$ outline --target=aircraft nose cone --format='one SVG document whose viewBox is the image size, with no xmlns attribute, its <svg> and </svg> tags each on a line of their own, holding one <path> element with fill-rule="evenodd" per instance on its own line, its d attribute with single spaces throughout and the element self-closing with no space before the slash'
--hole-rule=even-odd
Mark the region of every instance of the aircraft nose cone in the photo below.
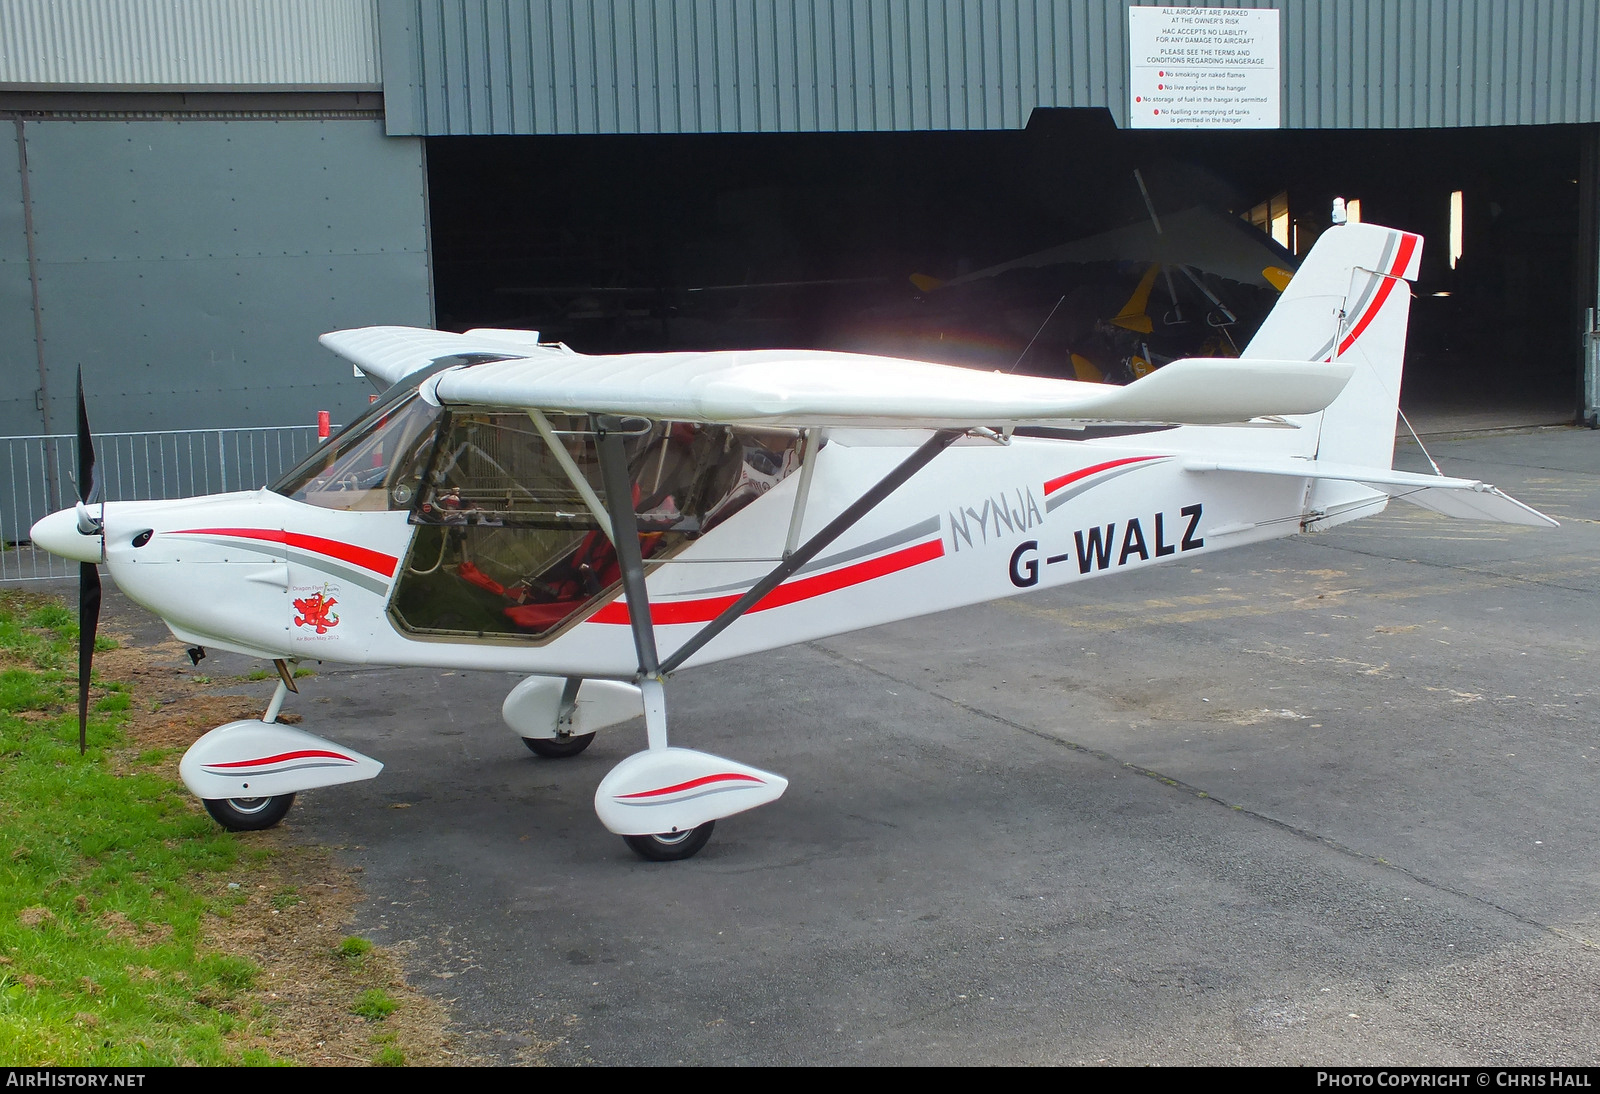
<svg viewBox="0 0 1600 1094">
<path fill-rule="evenodd" d="M 103 537 L 99 534 L 85 535 L 78 530 L 77 515 L 75 509 L 65 509 L 46 516 L 34 525 L 30 533 L 33 544 L 63 558 L 84 562 L 100 562 L 103 551 Z"/>
</svg>

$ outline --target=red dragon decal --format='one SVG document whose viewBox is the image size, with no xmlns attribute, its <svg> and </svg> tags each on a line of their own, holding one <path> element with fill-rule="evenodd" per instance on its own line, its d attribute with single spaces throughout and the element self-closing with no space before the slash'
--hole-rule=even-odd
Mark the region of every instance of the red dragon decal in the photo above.
<svg viewBox="0 0 1600 1094">
<path fill-rule="evenodd" d="M 326 634 L 328 630 L 338 624 L 340 618 L 330 610 L 337 603 L 336 599 L 319 592 L 308 597 L 294 600 L 293 605 L 299 614 L 294 617 L 295 626 L 313 626 L 318 635 Z"/>
</svg>

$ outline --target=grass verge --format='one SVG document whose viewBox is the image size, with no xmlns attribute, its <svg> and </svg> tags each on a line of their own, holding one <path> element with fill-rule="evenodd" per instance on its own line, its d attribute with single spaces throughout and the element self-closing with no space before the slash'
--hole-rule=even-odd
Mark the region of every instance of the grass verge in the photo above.
<svg viewBox="0 0 1600 1094">
<path fill-rule="evenodd" d="M 407 990 L 392 958 L 342 933 L 358 897 L 349 873 L 325 852 L 299 843 L 285 830 L 236 837 L 218 828 L 174 777 L 181 744 L 219 721 L 218 711 L 259 705 L 245 696 L 193 695 L 200 677 L 140 661 L 122 649 L 104 659 L 128 670 L 133 681 L 95 677 L 86 757 L 77 750 L 75 619 L 59 602 L 0 589 L 0 1059 L 11 1065 L 111 1066 L 451 1062 L 438 1004 Z M 381 1034 L 351 1010 L 380 996 L 389 1006 Z M 178 695 L 151 695 L 164 681 L 181 685 Z"/>
</svg>

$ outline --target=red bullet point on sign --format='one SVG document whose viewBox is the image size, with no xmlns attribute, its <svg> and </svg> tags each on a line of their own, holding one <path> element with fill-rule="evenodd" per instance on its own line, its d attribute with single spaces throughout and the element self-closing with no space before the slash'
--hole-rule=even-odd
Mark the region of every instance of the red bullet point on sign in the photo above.
<svg viewBox="0 0 1600 1094">
<path fill-rule="evenodd" d="M 1138 96 L 1136 96 L 1136 103 L 1138 102 L 1142 102 L 1142 97 Z"/>
</svg>

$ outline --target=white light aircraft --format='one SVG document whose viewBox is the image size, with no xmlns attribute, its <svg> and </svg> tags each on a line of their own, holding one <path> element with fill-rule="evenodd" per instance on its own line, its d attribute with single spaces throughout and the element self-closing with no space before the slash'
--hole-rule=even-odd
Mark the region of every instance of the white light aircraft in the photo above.
<svg viewBox="0 0 1600 1094">
<path fill-rule="evenodd" d="M 503 719 L 541 757 L 578 754 L 598 730 L 643 715 L 647 744 L 601 780 L 594 801 L 601 822 L 649 860 L 687 859 L 704 845 L 715 821 L 781 797 L 782 776 L 669 743 L 665 685 L 675 671 L 848 631 L 1336 525 L 1380 512 L 1393 497 L 1451 516 L 1534 525 L 1556 523 L 1483 482 L 1391 470 L 1410 290 L 1420 261 L 1420 236 L 1362 223 L 1325 232 L 1241 358 L 1179 360 L 1125 387 L 992 373 L 889 358 L 820 351 L 697 352 L 584 356 L 525 331 L 440 332 L 388 326 L 333 332 L 321 341 L 387 388 L 371 408 L 271 488 L 164 502 L 100 502 L 80 387 L 80 477 L 85 500 L 36 524 L 33 542 L 83 565 L 80 704 L 85 703 L 99 596 L 98 564 L 184 641 L 275 660 L 282 679 L 263 717 L 214 728 L 185 753 L 180 775 L 222 825 L 239 831 L 277 824 L 299 791 L 376 776 L 380 762 L 276 720 L 301 659 L 525 673 L 503 703 Z"/>
</svg>

